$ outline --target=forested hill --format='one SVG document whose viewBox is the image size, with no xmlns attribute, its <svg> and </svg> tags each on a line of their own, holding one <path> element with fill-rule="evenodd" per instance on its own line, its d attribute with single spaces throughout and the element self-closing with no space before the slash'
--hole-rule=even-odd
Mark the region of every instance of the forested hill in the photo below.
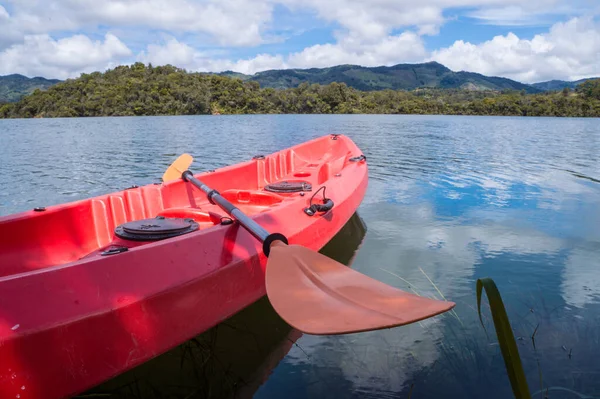
<svg viewBox="0 0 600 399">
<path fill-rule="evenodd" d="M 261 88 L 258 82 L 249 81 L 211 74 L 192 73 L 170 66 L 153 67 L 138 63 L 131 66 L 120 66 L 104 73 L 83 74 L 78 78 L 59 83 L 46 90 L 39 90 L 15 103 L 11 103 L 0 106 L 0 117 L 49 117 L 155 115 L 230 114 L 259 113 L 389 113 L 414 114 L 503 115 L 548 116 L 600 116 L 600 80 L 586 82 L 573 91 L 569 89 L 559 92 L 536 94 L 527 94 L 523 91 L 485 91 L 454 89 L 435 89 L 360 91 L 343 83 L 333 83 L 325 85 L 302 83 L 297 87 L 286 89 Z"/>
<path fill-rule="evenodd" d="M 454 72 L 443 65 L 436 62 L 412 64 L 400 64 L 392 66 L 366 67 L 355 65 L 342 65 L 324 68 L 269 70 L 250 75 L 230 71 L 218 73 L 205 73 L 236 78 L 246 81 L 258 82 L 261 88 L 269 87 L 279 89 L 294 88 L 302 83 L 326 85 L 332 83 L 343 83 L 350 87 L 363 91 L 390 90 L 414 90 L 420 88 L 456 89 L 487 91 L 523 90 L 528 93 L 537 93 L 545 91 L 558 91 L 566 87 L 573 89 L 586 80 L 573 82 L 557 80 L 530 84 L 524 84 L 507 78 L 493 77 L 471 72 Z M 31 78 L 20 75 L 0 76 L 0 102 L 14 102 L 38 88 L 45 89 L 61 81 L 55 79 Z"/>
<path fill-rule="evenodd" d="M 392 66 L 366 67 L 355 65 L 342 65 L 326 68 L 270 70 L 257 73 L 253 75 L 246 75 L 230 71 L 221 73 L 220 75 L 240 78 L 244 80 L 258 82 L 261 87 L 270 87 L 280 89 L 297 87 L 301 83 L 316 83 L 324 85 L 331 83 L 344 83 L 348 86 L 364 91 L 382 90 L 386 89 L 399 90 L 413 90 L 419 88 L 435 88 L 481 90 L 524 90 L 529 93 L 542 92 L 538 88 L 509 79 L 498 77 L 492 77 L 470 72 L 454 72 L 443 65 L 436 62 L 417 64 L 400 64 Z"/>
<path fill-rule="evenodd" d="M 0 102 L 10 102 L 17 101 L 24 96 L 30 94 L 36 89 L 45 89 L 60 82 L 60 80 L 52 79 L 47 79 L 40 77 L 29 78 L 25 76 L 17 74 L 11 74 L 13 75 L 0 76 Z"/>
<path fill-rule="evenodd" d="M 565 87 L 570 89 L 574 89 L 581 84 L 591 80 L 595 80 L 600 79 L 600 77 L 595 78 L 583 79 L 574 81 L 553 80 L 544 82 L 535 83 L 531 85 L 539 90 L 546 91 L 556 91 L 563 90 Z"/>
</svg>

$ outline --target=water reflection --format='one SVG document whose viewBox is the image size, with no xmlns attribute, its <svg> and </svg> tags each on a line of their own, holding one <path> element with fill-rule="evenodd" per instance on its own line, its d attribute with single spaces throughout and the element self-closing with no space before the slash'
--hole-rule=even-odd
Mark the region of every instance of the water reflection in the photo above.
<svg viewBox="0 0 600 399">
<path fill-rule="evenodd" d="M 583 308 L 587 305 L 600 303 L 600 274 L 599 270 L 600 242 L 595 242 L 585 247 L 581 247 L 573 249 L 565 262 L 565 266 L 562 273 L 561 292 L 566 303 L 572 306 Z"/>
<path fill-rule="evenodd" d="M 170 351 L 83 394 L 77 397 L 140 398 L 250 398 L 267 379 L 280 361 L 289 351 L 302 334 L 285 323 L 273 309 L 266 296 L 215 327 Z M 354 214 L 346 224 L 330 242 L 320 252 L 345 264 L 350 265 L 365 235 L 366 227 L 358 214 Z"/>
<path fill-rule="evenodd" d="M 262 299 L 215 327 L 170 351 L 76 397 L 144 398 L 250 398 L 257 388 L 268 376 L 272 369 L 289 350 L 299 335 L 277 316 L 266 298 Z"/>
<path fill-rule="evenodd" d="M 484 306 L 484 318 L 489 337 L 481 327 L 475 309 L 474 284 L 478 277 L 493 277 L 500 287 L 513 323 L 532 392 L 540 386 L 540 371 L 543 376 L 542 386 L 560 391 L 561 397 L 579 397 L 577 392 L 594 393 L 594 376 L 599 370 L 589 354 L 600 351 L 598 311 L 587 308 L 584 312 L 564 305 L 590 305 L 597 296 L 598 259 L 589 252 L 587 257 L 580 255 L 581 242 L 573 250 L 563 239 L 546 233 L 540 229 L 506 220 L 473 220 L 439 219 L 434 207 L 429 204 L 401 206 L 378 202 L 360 210 L 370 221 L 368 234 L 352 266 L 358 270 L 402 289 L 433 297 L 447 297 L 457 302 L 456 313 L 450 313 L 412 325 L 394 329 L 337 337 L 321 337 L 303 336 L 298 342 L 303 351 L 293 348 L 278 367 L 274 375 L 256 394 L 261 398 L 279 397 L 290 384 L 299 388 L 286 396 L 291 398 L 328 397 L 332 392 L 343 397 L 408 397 L 410 391 L 421 397 L 475 397 L 506 398 L 512 395 L 488 313 Z M 574 269 L 571 263 L 578 267 L 579 281 L 560 272 Z M 532 345 L 531 336 L 537 328 L 536 347 Z M 568 289 L 558 290 L 565 283 Z M 581 284 L 589 288 L 582 291 Z"/>
</svg>

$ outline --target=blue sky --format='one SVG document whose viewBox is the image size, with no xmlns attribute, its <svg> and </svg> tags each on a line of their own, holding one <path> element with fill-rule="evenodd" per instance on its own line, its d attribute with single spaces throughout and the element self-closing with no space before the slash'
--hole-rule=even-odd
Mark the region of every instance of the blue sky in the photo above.
<svg viewBox="0 0 600 399">
<path fill-rule="evenodd" d="M 233 70 L 249 74 L 268 69 L 322 67 L 349 63 L 370 66 L 437 61 L 454 70 L 465 70 L 530 82 L 557 79 L 571 80 L 600 75 L 600 3 L 596 0 L 374 0 L 218 0 L 0 0 L 0 74 L 16 73 L 53 78 L 77 77 L 80 73 L 105 69 L 138 61 L 156 64 L 172 64 L 189 70 L 206 71 Z"/>
</svg>

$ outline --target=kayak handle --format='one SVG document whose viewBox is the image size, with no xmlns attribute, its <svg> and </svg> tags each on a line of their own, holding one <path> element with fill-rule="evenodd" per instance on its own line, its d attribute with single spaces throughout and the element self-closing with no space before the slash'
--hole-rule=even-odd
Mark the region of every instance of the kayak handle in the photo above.
<svg viewBox="0 0 600 399">
<path fill-rule="evenodd" d="M 283 234 L 277 233 L 270 233 L 227 200 L 221 196 L 219 192 L 209 187 L 193 176 L 192 172 L 187 170 L 182 173 L 182 178 L 186 181 L 188 181 L 201 190 L 206 194 L 210 202 L 217 205 L 235 219 L 255 237 L 263 243 L 263 252 L 268 257 L 270 252 L 270 248 L 272 243 L 277 240 L 284 242 L 285 244 L 289 244 L 288 240 Z"/>
<path fill-rule="evenodd" d="M 332 209 L 334 205 L 333 201 L 330 199 L 326 199 L 323 204 L 313 204 L 310 206 L 304 209 L 304 211 L 307 215 L 312 216 L 318 212 L 326 212 Z"/>
<path fill-rule="evenodd" d="M 327 212 L 333 208 L 334 203 L 331 199 L 326 197 L 325 190 L 326 192 L 326 186 L 323 186 L 314 193 L 310 199 L 308 207 L 303 210 L 307 215 L 312 216 L 319 212 Z M 323 189 L 323 198 L 321 204 L 317 203 L 313 203 L 314 197 Z"/>
</svg>

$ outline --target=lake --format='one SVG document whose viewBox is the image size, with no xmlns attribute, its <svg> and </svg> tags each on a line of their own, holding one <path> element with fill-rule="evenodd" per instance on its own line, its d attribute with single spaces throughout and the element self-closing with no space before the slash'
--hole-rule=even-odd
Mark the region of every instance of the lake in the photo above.
<svg viewBox="0 0 600 399">
<path fill-rule="evenodd" d="M 281 320 L 265 298 L 207 332 L 169 352 L 82 395 L 91 397 L 130 398 L 145 397 L 168 398 L 241 397 L 269 398 L 390 397 L 413 398 L 468 397 L 513 398 L 487 304 L 482 305 L 484 329 L 478 318 L 475 288 L 477 278 L 492 277 L 502 294 L 519 348 L 531 393 L 537 398 L 600 398 L 600 119 L 378 115 L 261 115 L 257 116 L 219 116 L 0 120 L 0 215 L 78 199 L 159 181 L 166 167 L 183 151 L 196 157 L 192 169 L 198 172 L 246 160 L 254 155 L 270 153 L 324 134 L 338 133 L 350 136 L 366 155 L 369 166 L 369 189 L 357 213 L 322 252 L 365 274 L 407 291 L 456 302 L 455 311 L 400 328 L 329 337 L 302 335 Z"/>
</svg>

